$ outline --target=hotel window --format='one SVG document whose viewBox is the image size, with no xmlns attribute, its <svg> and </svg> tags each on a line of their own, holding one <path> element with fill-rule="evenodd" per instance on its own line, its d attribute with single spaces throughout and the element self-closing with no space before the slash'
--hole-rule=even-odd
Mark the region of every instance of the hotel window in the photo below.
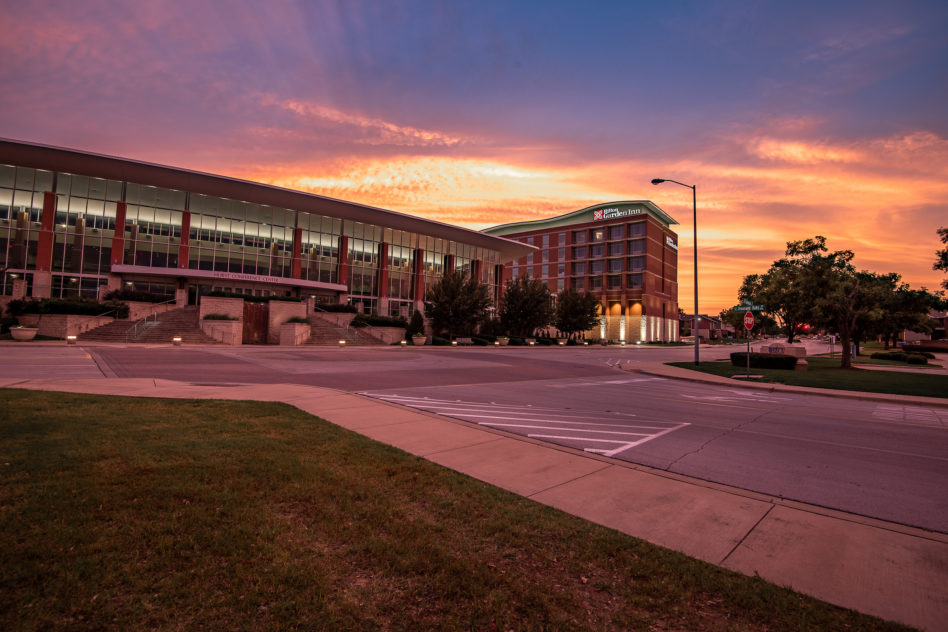
<svg viewBox="0 0 948 632">
<path fill-rule="evenodd" d="M 643 285 L 643 276 L 640 272 L 636 274 L 629 274 L 627 280 L 627 287 L 630 289 L 642 289 Z"/>
<path fill-rule="evenodd" d="M 599 275 L 594 277 L 589 277 L 589 289 L 594 291 L 602 289 L 602 279 Z"/>
<path fill-rule="evenodd" d="M 586 273 L 586 262 L 576 262 L 572 264 L 572 270 L 573 274 L 577 274 L 577 275 Z"/>
<path fill-rule="evenodd" d="M 529 253 L 526 258 L 526 263 L 528 266 L 533 264 L 534 260 L 534 255 L 533 253 Z"/>
<path fill-rule="evenodd" d="M 597 244 L 591 246 L 590 251 L 590 258 L 602 258 L 605 254 L 605 244 Z"/>
<path fill-rule="evenodd" d="M 617 225 L 609 227 L 609 240 L 625 239 L 625 225 Z"/>
<path fill-rule="evenodd" d="M 644 239 L 640 239 L 629 242 L 630 245 L 629 254 L 644 254 L 646 251 L 646 244 Z"/>
<path fill-rule="evenodd" d="M 549 265 L 547 264 L 543 264 L 541 268 L 541 277 L 545 279 L 549 277 Z"/>
<path fill-rule="evenodd" d="M 585 230 L 573 231 L 573 244 L 581 244 L 586 243 L 587 239 L 587 233 Z"/>
<path fill-rule="evenodd" d="M 621 289 L 621 275 L 611 275 L 607 277 L 608 289 L 612 290 Z"/>
<path fill-rule="evenodd" d="M 562 247 L 558 249 L 557 254 L 557 258 L 560 262 L 561 261 L 565 260 L 566 256 L 566 248 Z"/>
<path fill-rule="evenodd" d="M 646 222 L 637 222 L 629 225 L 629 237 L 638 237 L 646 235 Z"/>
<path fill-rule="evenodd" d="M 604 270 L 604 263 L 602 260 L 590 261 L 590 273 L 595 274 L 602 274 Z"/>
<path fill-rule="evenodd" d="M 546 234 L 542 235 L 542 244 L 543 248 L 549 248 L 550 242 L 550 236 L 549 234 Z"/>
<path fill-rule="evenodd" d="M 581 246 L 579 247 L 573 247 L 573 259 L 585 259 L 587 256 L 587 246 Z"/>
<path fill-rule="evenodd" d="M 602 228 L 592 229 L 592 233 L 591 240 L 594 241 L 603 241 L 605 238 L 605 229 Z"/>
<path fill-rule="evenodd" d="M 608 268 L 610 273 L 621 272 L 625 271 L 625 259 L 610 259 Z"/>
<path fill-rule="evenodd" d="M 549 249 L 545 249 L 541 251 L 542 261 L 545 262 L 549 261 Z"/>
<path fill-rule="evenodd" d="M 608 247 L 609 255 L 612 256 L 620 256 L 625 254 L 625 242 L 617 242 L 613 243 L 610 243 Z"/>
<path fill-rule="evenodd" d="M 577 277 L 572 279 L 572 286 L 574 290 L 580 291 L 584 290 L 585 286 L 585 277 Z"/>
<path fill-rule="evenodd" d="M 559 232 L 558 235 L 558 245 L 561 246 L 565 246 L 566 244 L 566 233 L 564 232 Z"/>
<path fill-rule="evenodd" d="M 645 256 L 638 256 L 636 257 L 631 257 L 629 260 L 629 271 L 639 271 L 644 270 L 645 266 Z"/>
<path fill-rule="evenodd" d="M 556 283 L 557 291 L 560 292 L 564 290 L 565 288 L 565 279 L 561 278 L 559 278 Z"/>
<path fill-rule="evenodd" d="M 563 276 L 565 273 L 565 263 L 562 263 L 562 262 L 557 264 L 557 276 Z"/>
</svg>

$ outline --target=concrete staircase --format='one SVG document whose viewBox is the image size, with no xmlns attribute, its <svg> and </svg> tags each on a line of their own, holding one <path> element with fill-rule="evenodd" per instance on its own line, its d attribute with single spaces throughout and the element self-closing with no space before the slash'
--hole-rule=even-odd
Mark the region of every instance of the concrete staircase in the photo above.
<svg viewBox="0 0 948 632">
<path fill-rule="evenodd" d="M 78 340 L 86 342 L 98 342 L 171 343 L 173 338 L 180 337 L 183 343 L 218 344 L 216 340 L 208 336 L 201 330 L 199 320 L 199 308 L 195 306 L 188 306 L 159 314 L 157 320 L 150 318 L 139 326 L 130 338 L 130 333 L 137 323 L 118 320 L 79 335 Z"/>
<path fill-rule="evenodd" d="M 311 329 L 311 339 L 305 344 L 316 346 L 328 346 L 339 347 L 339 340 L 346 340 L 346 346 L 386 346 L 385 343 L 359 328 L 349 327 L 351 328 L 341 327 L 322 319 L 314 317 Z"/>
</svg>

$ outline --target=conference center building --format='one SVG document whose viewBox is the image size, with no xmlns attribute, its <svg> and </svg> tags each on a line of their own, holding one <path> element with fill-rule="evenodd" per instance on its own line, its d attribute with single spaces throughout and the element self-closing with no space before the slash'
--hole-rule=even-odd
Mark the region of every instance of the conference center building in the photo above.
<svg viewBox="0 0 948 632">
<path fill-rule="evenodd" d="M 248 295 L 310 297 L 317 303 L 348 303 L 379 315 L 408 316 L 423 304 L 426 290 L 448 271 L 456 270 L 473 276 L 490 287 L 495 299 L 500 299 L 502 263 L 526 255 L 535 249 L 518 241 L 368 206 L 226 177 L 73 150 L 0 139 L 0 295 L 10 298 L 100 298 L 109 290 L 128 289 L 166 296 L 180 305 L 198 303 L 201 296 L 216 289 Z"/>
<path fill-rule="evenodd" d="M 619 342 L 636 343 L 677 341 L 679 336 L 677 268 L 678 250 L 677 234 L 670 227 L 677 222 L 654 203 L 642 200 L 600 204 L 548 219 L 506 224 L 487 229 L 486 233 L 519 241 L 539 250 L 522 254 L 503 265 L 503 283 L 526 276 L 543 281 L 554 295 L 567 288 L 594 294 L 600 302 L 602 315 L 600 326 L 587 332 L 587 337 Z"/>
</svg>

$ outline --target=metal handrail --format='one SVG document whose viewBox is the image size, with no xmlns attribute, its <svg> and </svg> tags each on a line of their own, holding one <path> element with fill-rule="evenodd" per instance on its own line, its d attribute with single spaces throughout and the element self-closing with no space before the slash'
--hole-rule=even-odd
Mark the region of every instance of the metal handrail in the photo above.
<svg viewBox="0 0 948 632">
<path fill-rule="evenodd" d="M 159 312 L 157 310 L 136 321 L 135 325 L 126 332 L 126 342 L 129 342 L 140 334 L 140 330 L 145 328 L 149 321 L 153 316 L 153 320 L 157 325 L 158 319 L 157 317 Z M 168 304 L 177 300 L 176 297 L 162 302 L 154 304 L 155 306 Z"/>
</svg>

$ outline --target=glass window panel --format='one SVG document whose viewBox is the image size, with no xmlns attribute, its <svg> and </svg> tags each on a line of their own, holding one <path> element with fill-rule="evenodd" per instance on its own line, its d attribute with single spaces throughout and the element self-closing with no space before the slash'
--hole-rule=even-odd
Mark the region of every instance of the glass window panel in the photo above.
<svg viewBox="0 0 948 632">
<path fill-rule="evenodd" d="M 11 190 L 14 186 L 16 173 L 15 167 L 8 165 L 0 165 L 0 187 L 10 188 Z"/>
</svg>

